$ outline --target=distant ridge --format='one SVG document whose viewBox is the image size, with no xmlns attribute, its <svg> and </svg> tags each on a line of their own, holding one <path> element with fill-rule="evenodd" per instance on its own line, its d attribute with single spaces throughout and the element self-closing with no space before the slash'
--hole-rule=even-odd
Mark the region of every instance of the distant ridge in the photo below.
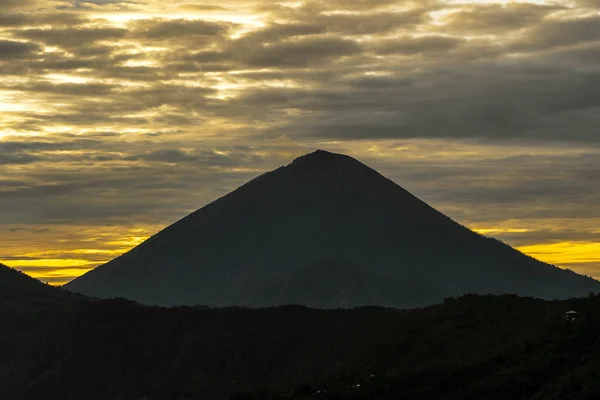
<svg viewBox="0 0 600 400">
<path fill-rule="evenodd" d="M 0 300 L 28 300 L 67 297 L 71 297 L 71 294 L 58 288 L 47 285 L 19 271 L 0 263 Z"/>
<path fill-rule="evenodd" d="M 288 165 L 261 175 L 227 195 L 180 220 L 125 254 L 69 283 L 66 288 L 95 297 L 125 297 L 142 303 L 159 305 L 260 306 L 299 304 L 325 308 L 370 305 L 405 307 L 423 306 L 466 293 L 495 294 L 511 293 L 542 298 L 565 298 L 581 296 L 600 289 L 600 282 L 535 260 L 498 241 L 484 237 L 451 220 L 377 172 L 349 156 L 319 150 L 298 158 Z"/>
</svg>

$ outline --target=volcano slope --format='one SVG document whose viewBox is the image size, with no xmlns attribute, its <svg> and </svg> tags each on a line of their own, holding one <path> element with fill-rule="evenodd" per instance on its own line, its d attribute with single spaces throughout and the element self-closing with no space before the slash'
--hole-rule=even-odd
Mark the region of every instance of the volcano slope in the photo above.
<svg viewBox="0 0 600 400">
<path fill-rule="evenodd" d="M 319 150 L 299 158 L 288 165 L 262 175 L 168 227 L 130 251 L 67 284 L 69 290 L 100 298 L 122 297 L 151 305 L 266 306 L 298 304 L 322 308 L 350 307 L 364 305 L 415 307 L 436 303 L 447 297 L 468 293 L 487 294 L 513 294 L 551 299 L 576 297 L 600 290 L 600 283 L 590 278 L 537 261 L 496 240 L 482 236 L 448 218 L 377 172 L 351 157 Z"/>
</svg>

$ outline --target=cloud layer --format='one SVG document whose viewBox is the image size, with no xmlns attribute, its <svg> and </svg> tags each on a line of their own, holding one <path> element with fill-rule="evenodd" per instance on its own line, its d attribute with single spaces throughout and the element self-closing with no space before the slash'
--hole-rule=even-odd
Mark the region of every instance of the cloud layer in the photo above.
<svg viewBox="0 0 600 400">
<path fill-rule="evenodd" d="M 600 257 L 582 262 L 558 243 L 574 243 L 587 253 L 598 240 L 599 194 L 594 187 L 600 168 L 600 4 L 595 0 L 564 2 L 476 2 L 391 0 L 303 2 L 238 1 L 229 3 L 205 1 L 26 1 L 0 0 L 0 175 L 0 240 L 8 244 L 0 257 L 46 276 L 57 267 L 44 266 L 44 259 L 74 260 L 73 254 L 51 255 L 30 266 L 37 248 L 62 248 L 49 234 L 31 235 L 31 229 L 55 229 L 79 244 L 85 238 L 78 227 L 115 230 L 119 226 L 125 238 L 135 226 L 143 225 L 148 234 L 229 191 L 252 177 L 318 147 L 353 154 L 461 222 L 528 249 L 547 260 L 600 276 Z M 76 275 L 73 261 L 58 280 Z M 91 262 L 88 251 L 75 259 Z"/>
</svg>

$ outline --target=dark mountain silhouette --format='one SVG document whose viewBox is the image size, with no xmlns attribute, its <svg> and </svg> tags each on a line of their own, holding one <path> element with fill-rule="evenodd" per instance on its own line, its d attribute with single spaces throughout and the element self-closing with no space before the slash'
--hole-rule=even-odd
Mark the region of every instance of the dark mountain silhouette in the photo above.
<svg viewBox="0 0 600 400">
<path fill-rule="evenodd" d="M 58 288 L 47 285 L 19 271 L 0 263 L 0 299 L 4 300 L 19 301 L 39 301 L 44 302 L 50 299 L 73 297 L 73 294 L 62 290 Z"/>
<path fill-rule="evenodd" d="M 446 297 L 467 293 L 494 294 L 510 293 L 543 298 L 569 298 L 600 290 L 600 282 L 535 260 L 496 240 L 484 237 L 455 222 L 418 199 L 393 182 L 351 157 L 318 150 L 295 160 L 289 165 L 264 174 L 170 226 L 127 253 L 67 284 L 70 290 L 101 298 L 122 297 L 153 305 L 266 306 L 295 303 L 319 307 L 349 307 L 361 305 L 412 307 L 435 303 Z"/>
<path fill-rule="evenodd" d="M 552 301 L 512 296 L 477 296 L 469 295 L 426 308 L 407 310 L 364 307 L 347 310 L 319 310 L 298 306 L 256 309 L 191 307 L 164 308 L 143 306 L 121 299 L 68 302 L 25 308 L 0 300 L 0 390 L 2 400 L 179 400 L 188 399 L 217 400 L 330 400 L 339 399 L 498 400 L 515 399 L 598 400 L 600 393 L 600 297 Z M 564 320 L 568 310 L 576 310 L 579 317 L 572 323 Z"/>
</svg>

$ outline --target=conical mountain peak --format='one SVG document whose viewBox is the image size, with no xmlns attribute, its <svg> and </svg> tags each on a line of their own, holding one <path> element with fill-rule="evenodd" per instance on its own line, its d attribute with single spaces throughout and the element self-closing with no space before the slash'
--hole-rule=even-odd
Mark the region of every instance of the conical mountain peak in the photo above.
<svg viewBox="0 0 600 400">
<path fill-rule="evenodd" d="M 285 203 L 290 204 L 301 198 L 305 198 L 317 195 L 316 202 L 323 194 L 337 192 L 360 192 L 391 189 L 392 185 L 394 190 L 402 189 L 369 167 L 357 160 L 349 156 L 320 150 L 300 156 L 287 165 L 263 174 L 247 183 L 224 198 L 230 199 L 234 194 L 237 201 L 246 201 L 250 196 L 255 200 L 267 201 L 288 198 Z"/>
<path fill-rule="evenodd" d="M 335 153 L 319 149 L 311 153 L 296 158 L 289 166 L 316 167 L 340 167 L 361 166 L 368 168 L 357 160 L 347 155 Z"/>
<path fill-rule="evenodd" d="M 295 159 L 292 163 L 301 162 L 318 162 L 327 161 L 332 162 L 337 160 L 338 161 L 348 159 L 352 157 L 342 154 L 335 153 L 324 150 L 319 149 L 315 151 L 301 156 Z"/>
<path fill-rule="evenodd" d="M 407 307 L 427 305 L 465 293 L 508 293 L 547 298 L 566 298 L 600 290 L 598 282 L 537 261 L 497 241 L 478 235 L 434 209 L 376 171 L 349 156 L 319 150 L 298 158 L 288 165 L 263 175 L 168 227 L 133 250 L 71 282 L 68 287 L 72 290 L 99 297 L 123 297 L 149 304 L 163 305 L 266 306 L 281 304 L 302 304 L 317 307 L 372 305 Z"/>
</svg>

